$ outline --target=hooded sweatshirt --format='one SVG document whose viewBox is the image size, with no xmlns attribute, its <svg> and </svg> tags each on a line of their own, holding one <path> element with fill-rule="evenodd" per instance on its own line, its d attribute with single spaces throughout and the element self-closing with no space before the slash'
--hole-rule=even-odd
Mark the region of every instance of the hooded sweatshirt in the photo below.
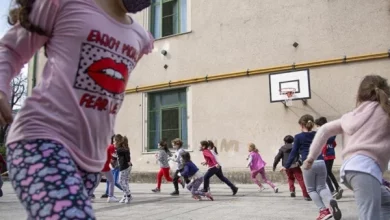
<svg viewBox="0 0 390 220">
<path fill-rule="evenodd" d="M 328 123 L 322 126 L 318 131 L 314 139 L 309 153 L 308 158 L 315 158 L 320 154 L 322 146 L 324 145 L 329 137 L 339 134 L 344 134 L 345 143 L 342 149 L 342 157 L 344 161 L 356 155 L 364 155 L 374 160 L 379 166 L 382 172 L 386 171 L 390 157 L 390 117 L 383 109 L 378 102 L 367 101 L 362 103 L 353 111 L 344 115 L 339 119 Z"/>
<path fill-rule="evenodd" d="M 266 162 L 264 161 L 259 153 L 255 151 L 251 151 L 253 152 L 250 152 L 249 157 L 248 166 L 249 166 L 251 171 L 257 171 L 264 168 L 266 164 Z"/>
<path fill-rule="evenodd" d="M 275 170 L 278 163 L 282 160 L 282 165 L 284 168 L 286 164 L 288 160 L 288 159 L 293 147 L 293 144 L 286 144 L 280 148 L 278 153 L 275 157 L 273 167 L 274 171 Z M 299 156 L 297 156 L 290 167 L 288 168 L 293 168 L 297 167 L 296 161 L 297 163 L 299 159 Z"/>
</svg>

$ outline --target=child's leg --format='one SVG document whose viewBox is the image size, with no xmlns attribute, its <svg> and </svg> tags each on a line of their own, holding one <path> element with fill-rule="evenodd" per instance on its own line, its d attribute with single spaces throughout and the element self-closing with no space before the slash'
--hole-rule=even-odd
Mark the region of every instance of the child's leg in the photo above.
<svg viewBox="0 0 390 220">
<path fill-rule="evenodd" d="M 113 170 L 112 170 L 114 178 L 115 185 L 119 190 L 123 191 L 123 190 L 119 182 L 119 176 L 120 172 L 118 168 L 117 168 Z"/>
<path fill-rule="evenodd" d="M 214 167 L 213 168 L 209 168 L 206 172 L 204 176 L 203 192 L 204 191 L 208 191 L 210 182 L 210 178 L 214 175 L 216 174 L 218 168 Z"/>
<path fill-rule="evenodd" d="M 237 187 L 227 179 L 224 175 L 222 171 L 222 167 L 218 168 L 217 167 L 217 172 L 215 174 L 220 180 L 226 184 L 234 191 L 236 188 L 237 190 Z"/>
<path fill-rule="evenodd" d="M 263 187 L 259 180 L 257 178 L 258 173 L 259 175 L 259 171 L 251 171 L 251 177 L 252 181 L 256 184 L 261 188 L 263 188 Z"/>
<path fill-rule="evenodd" d="M 192 182 L 192 184 L 191 191 L 192 195 L 199 196 L 205 196 L 205 192 L 201 190 L 199 190 L 200 185 L 203 183 L 203 177 L 201 177 L 196 179 Z"/>
<path fill-rule="evenodd" d="M 170 176 L 170 172 L 169 174 L 170 168 L 168 167 L 166 168 L 162 168 L 163 172 L 163 174 L 165 178 L 168 182 L 172 182 L 173 180 Z"/>
<path fill-rule="evenodd" d="M 87 190 L 90 191 L 97 185 L 96 181 L 97 175 L 95 175 L 95 182 L 84 181 L 77 170 L 76 166 L 66 149 L 60 144 L 56 142 L 48 140 L 32 140 L 30 141 L 22 141 L 8 145 L 8 153 L 7 157 L 9 174 L 10 179 L 17 195 L 26 209 L 29 217 L 32 219 L 44 219 L 48 218 L 57 219 L 95 219 L 91 203 L 89 199 Z M 84 185 L 89 184 L 89 190 Z"/>
<path fill-rule="evenodd" d="M 316 189 L 317 193 L 321 196 L 322 201 L 327 205 L 331 203 L 330 202 L 333 198 L 331 193 L 328 187 L 327 186 L 326 181 L 328 177 L 328 176 L 325 163 L 326 162 L 320 161 L 316 164 L 318 164 L 316 168 Z"/>
<path fill-rule="evenodd" d="M 291 192 L 295 192 L 295 188 L 294 184 L 295 180 L 294 174 L 294 170 L 293 169 L 295 168 L 290 168 L 292 169 L 287 169 L 286 172 L 288 179 L 288 183 L 290 191 Z"/>
<path fill-rule="evenodd" d="M 157 175 L 157 189 L 161 189 L 161 185 L 163 174 L 164 170 L 163 172 L 163 168 L 160 168 L 160 169 Z"/>
<path fill-rule="evenodd" d="M 297 168 L 293 168 L 293 174 L 299 184 L 303 194 L 303 197 L 308 198 L 310 197 L 307 190 L 303 177 L 302 171 L 300 167 L 295 167 Z"/>
<path fill-rule="evenodd" d="M 125 169 L 125 170 L 120 171 L 119 179 L 121 186 L 122 187 L 124 196 L 128 196 L 130 195 L 129 182 L 129 169 Z"/>
<path fill-rule="evenodd" d="M 334 179 L 334 177 L 332 173 L 333 160 L 326 160 L 325 163 L 326 164 L 327 176 L 326 183 L 328 187 L 332 194 L 333 193 L 335 192 L 335 188 L 333 186 L 331 175 L 332 175 Z M 337 189 L 336 190 L 337 192 Z"/>
<path fill-rule="evenodd" d="M 104 176 L 105 175 L 107 182 L 107 186 L 109 186 L 107 195 L 110 197 L 112 197 L 114 194 L 114 189 L 115 185 L 114 181 L 114 177 L 111 171 L 107 171 L 109 172 L 103 172 Z"/>
<path fill-rule="evenodd" d="M 370 175 L 362 172 L 346 171 L 344 181 L 345 179 L 345 185 L 349 188 L 354 192 L 355 201 L 357 205 L 360 219 L 380 219 L 381 209 L 381 184 L 377 179 Z"/>
<path fill-rule="evenodd" d="M 327 209 L 321 197 L 317 191 L 316 190 L 317 188 L 316 183 L 317 173 L 319 173 L 318 170 L 320 170 L 321 172 L 322 169 L 318 162 L 316 160 L 313 164 L 312 168 L 309 170 L 304 170 L 303 173 L 304 181 L 306 185 L 308 193 L 309 194 L 311 198 L 317 206 L 319 210 Z"/>
<path fill-rule="evenodd" d="M 179 180 L 180 178 L 178 174 L 181 172 L 178 170 L 177 170 L 174 175 L 173 178 L 173 183 L 175 191 L 175 192 L 179 192 Z"/>
<path fill-rule="evenodd" d="M 265 182 L 269 185 L 274 189 L 275 187 L 275 185 L 269 180 L 268 179 L 266 176 L 265 170 L 263 167 L 259 172 L 264 182 Z"/>
</svg>

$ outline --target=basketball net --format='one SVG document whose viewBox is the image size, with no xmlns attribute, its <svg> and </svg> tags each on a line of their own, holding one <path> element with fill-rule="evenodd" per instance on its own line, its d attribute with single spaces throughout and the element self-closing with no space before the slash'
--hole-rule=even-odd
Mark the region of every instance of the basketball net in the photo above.
<svg viewBox="0 0 390 220">
<path fill-rule="evenodd" d="M 287 106 L 292 106 L 293 104 L 293 102 L 292 101 L 295 93 L 295 89 L 293 88 L 286 88 L 284 89 L 283 89 L 279 92 L 283 95 L 285 95 L 285 99 L 284 104 Z"/>
</svg>

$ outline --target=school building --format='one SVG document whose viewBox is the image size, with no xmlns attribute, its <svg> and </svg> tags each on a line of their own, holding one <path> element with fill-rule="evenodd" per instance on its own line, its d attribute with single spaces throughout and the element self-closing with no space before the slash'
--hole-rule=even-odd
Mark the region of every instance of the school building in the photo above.
<svg viewBox="0 0 390 220">
<path fill-rule="evenodd" d="M 204 159 L 198 147 L 201 140 L 214 140 L 225 172 L 246 172 L 247 145 L 250 141 L 256 144 L 269 169 L 272 165 L 274 157 L 283 143 L 284 135 L 300 133 L 298 118 L 304 114 L 311 114 L 315 117 L 324 116 L 331 120 L 335 119 L 354 108 L 357 89 L 361 78 L 368 74 L 378 74 L 390 79 L 390 20 L 389 1 L 345 0 L 341 1 L 303 0 L 296 1 L 250 0 L 241 1 L 229 0 L 202 1 L 198 0 L 154 0 L 150 9 L 132 16 L 156 37 L 154 52 L 143 58 L 131 74 L 122 108 L 117 117 L 116 132 L 126 135 L 129 139 L 135 172 L 153 173 L 159 169 L 155 156 L 158 140 L 165 138 L 169 140 L 180 137 L 197 165 Z M 38 81 L 46 60 L 41 52 L 31 60 L 29 68 L 30 85 Z M 282 102 L 286 95 L 280 95 L 279 89 L 296 92 L 291 106 L 287 106 Z M 336 167 L 341 164 L 340 149 L 344 143 L 342 136 L 337 136 L 337 156 Z"/>
</svg>

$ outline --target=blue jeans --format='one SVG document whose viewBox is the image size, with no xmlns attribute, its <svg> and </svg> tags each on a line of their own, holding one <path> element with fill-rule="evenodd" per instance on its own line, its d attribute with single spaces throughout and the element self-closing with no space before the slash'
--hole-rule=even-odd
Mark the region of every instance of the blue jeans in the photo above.
<svg viewBox="0 0 390 220">
<path fill-rule="evenodd" d="M 118 168 L 111 170 L 112 173 L 114 177 L 114 182 L 116 187 L 122 191 L 122 188 L 119 183 L 119 174 L 120 172 Z M 109 189 L 109 182 L 106 182 L 106 193 L 104 194 L 108 195 L 109 191 L 108 193 Z"/>
</svg>

